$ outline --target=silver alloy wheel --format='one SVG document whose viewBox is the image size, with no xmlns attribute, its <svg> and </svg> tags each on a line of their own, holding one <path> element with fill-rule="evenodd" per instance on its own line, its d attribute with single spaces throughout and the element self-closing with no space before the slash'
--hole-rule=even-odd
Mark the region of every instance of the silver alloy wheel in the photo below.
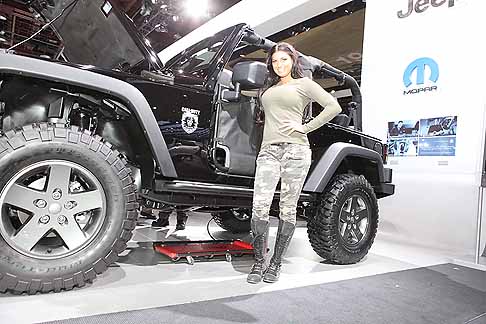
<svg viewBox="0 0 486 324">
<path fill-rule="evenodd" d="M 22 254 L 39 259 L 50 259 L 66 257 L 75 253 L 82 249 L 95 238 L 101 229 L 106 215 L 106 195 L 100 182 L 89 170 L 73 162 L 57 160 L 49 160 L 36 163 L 19 171 L 5 186 L 0 194 L 0 234 L 11 247 Z"/>
<path fill-rule="evenodd" d="M 357 246 L 365 237 L 369 227 L 370 217 L 369 209 L 363 198 L 358 195 L 354 195 L 346 200 L 341 209 L 339 219 L 339 232 L 345 244 L 349 246 Z"/>
</svg>

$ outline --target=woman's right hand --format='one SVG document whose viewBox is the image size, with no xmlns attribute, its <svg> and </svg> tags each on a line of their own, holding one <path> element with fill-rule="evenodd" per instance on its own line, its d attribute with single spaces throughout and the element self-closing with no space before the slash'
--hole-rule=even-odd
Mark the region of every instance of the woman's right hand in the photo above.
<svg viewBox="0 0 486 324">
<path fill-rule="evenodd" d="M 292 121 L 290 121 L 283 124 L 282 129 L 283 132 L 290 135 L 291 134 L 294 132 L 298 132 L 304 134 L 305 134 L 305 132 L 302 124 L 298 122 Z"/>
</svg>

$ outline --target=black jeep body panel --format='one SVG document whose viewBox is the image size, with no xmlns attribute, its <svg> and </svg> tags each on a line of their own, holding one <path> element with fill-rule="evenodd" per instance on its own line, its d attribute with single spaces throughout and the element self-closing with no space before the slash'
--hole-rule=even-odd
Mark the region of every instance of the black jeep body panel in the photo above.
<svg viewBox="0 0 486 324">
<path fill-rule="evenodd" d="M 108 97 L 113 97 L 117 98 L 127 105 L 135 115 L 138 121 L 152 152 L 148 153 L 153 155 L 164 176 L 173 178 L 178 177 L 169 155 L 165 141 L 159 130 L 157 122 L 146 99 L 141 92 L 131 85 L 125 82 L 109 77 L 88 71 L 84 71 L 70 66 L 10 54 L 0 53 L 0 74 L 4 75 L 13 75 L 32 78 L 75 86 L 104 94 Z M 15 98 L 3 98 L 1 91 L 0 94 L 0 100 L 5 102 L 5 112 L 16 105 Z M 14 99 L 9 102 L 4 99 Z M 36 106 L 38 109 L 43 107 Z"/>
</svg>

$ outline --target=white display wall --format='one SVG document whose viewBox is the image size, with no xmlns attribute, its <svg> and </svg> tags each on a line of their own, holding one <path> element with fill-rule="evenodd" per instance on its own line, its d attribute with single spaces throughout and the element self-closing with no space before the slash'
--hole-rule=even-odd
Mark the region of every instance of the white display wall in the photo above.
<svg viewBox="0 0 486 324">
<path fill-rule="evenodd" d="M 416 154 L 402 154 L 396 149 L 397 156 L 390 156 L 388 167 L 392 167 L 396 189 L 395 195 L 381 200 L 381 233 L 405 240 L 410 243 L 446 249 L 458 255 L 473 255 L 475 251 L 479 192 L 484 145 L 485 111 L 484 83 L 486 44 L 482 36 L 486 26 L 484 16 L 486 1 L 482 0 L 367 0 L 363 55 L 362 85 L 363 99 L 363 128 L 365 132 L 387 141 L 390 131 L 388 122 L 409 121 L 420 121 L 422 126 L 427 118 L 431 124 L 443 117 L 457 117 L 457 126 L 449 142 L 449 146 L 427 156 Z M 429 63 L 423 71 L 424 83 L 420 84 L 420 67 L 404 77 L 412 82 L 408 87 L 403 78 L 409 64 L 420 58 L 428 58 L 422 62 Z M 416 141 L 409 141 L 410 146 L 418 142 L 418 152 L 427 152 L 429 143 L 439 143 L 434 139 L 423 139 L 424 146 L 420 146 L 422 139 L 418 137 Z M 434 135 L 425 128 L 419 129 L 427 135 Z M 444 145 L 444 137 L 438 140 Z"/>
</svg>

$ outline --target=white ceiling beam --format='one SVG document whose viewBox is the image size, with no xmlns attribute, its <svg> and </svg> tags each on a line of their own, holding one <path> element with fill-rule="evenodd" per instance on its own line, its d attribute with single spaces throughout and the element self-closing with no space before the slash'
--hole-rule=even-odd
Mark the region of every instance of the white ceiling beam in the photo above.
<svg viewBox="0 0 486 324">
<path fill-rule="evenodd" d="M 243 0 L 236 4 L 169 46 L 163 50 L 158 54 L 163 64 L 186 48 L 209 36 L 214 34 L 226 28 L 239 23 L 245 23 L 251 26 L 256 32 L 262 36 L 269 36 L 308 19 L 314 17 L 337 7 L 351 1 L 352 0 Z"/>
</svg>

